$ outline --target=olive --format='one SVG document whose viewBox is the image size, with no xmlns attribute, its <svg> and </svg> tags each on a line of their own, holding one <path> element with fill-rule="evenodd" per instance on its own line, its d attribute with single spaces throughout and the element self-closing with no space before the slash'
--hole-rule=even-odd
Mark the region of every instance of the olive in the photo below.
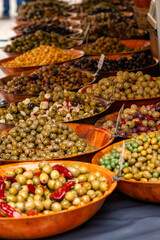
<svg viewBox="0 0 160 240">
<path fill-rule="evenodd" d="M 35 202 L 33 201 L 29 202 L 25 202 L 25 206 L 24 206 L 26 211 L 34 210 L 36 206 Z"/>
<path fill-rule="evenodd" d="M 69 201 L 64 199 L 64 200 L 61 201 L 61 205 L 62 209 L 68 209 L 71 205 Z"/>
<path fill-rule="evenodd" d="M 52 203 L 51 208 L 52 211 L 57 212 L 62 210 L 62 207 L 60 203 L 56 202 L 54 203 Z"/>
</svg>

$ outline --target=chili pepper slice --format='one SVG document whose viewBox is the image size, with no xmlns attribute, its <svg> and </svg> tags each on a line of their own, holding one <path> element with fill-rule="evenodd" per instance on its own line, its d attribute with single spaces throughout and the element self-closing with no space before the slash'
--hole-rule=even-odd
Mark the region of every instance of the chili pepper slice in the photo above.
<svg viewBox="0 0 160 240">
<path fill-rule="evenodd" d="M 35 188 L 33 184 L 27 184 L 27 185 L 29 192 L 33 193 L 34 195 L 35 193 Z"/>
<path fill-rule="evenodd" d="M 9 217 L 22 217 L 22 215 L 9 205 L 8 204 L 4 202 L 0 202 L 0 210 Z"/>
<path fill-rule="evenodd" d="M 28 212 L 27 210 L 27 214 L 26 212 L 27 216 L 33 216 L 38 214 L 33 211 L 35 210 L 29 210 Z"/>
<path fill-rule="evenodd" d="M 35 172 L 34 175 L 39 177 L 40 176 L 42 172 Z"/>
<path fill-rule="evenodd" d="M 17 182 L 15 178 L 11 177 L 8 177 L 4 176 L 3 179 L 5 181 L 9 180 L 9 181 L 13 182 Z"/>
<path fill-rule="evenodd" d="M 58 201 L 62 200 L 67 192 L 69 191 L 72 186 L 74 186 L 75 182 L 76 181 L 70 181 L 68 182 L 54 191 L 50 196 L 50 199 L 54 199 Z"/>
<path fill-rule="evenodd" d="M 57 170 L 59 173 L 63 173 L 65 177 L 70 178 L 74 177 L 73 176 L 71 172 L 65 167 L 61 165 L 57 164 L 52 167 L 53 170 Z"/>
<path fill-rule="evenodd" d="M 5 184 L 4 180 L 2 180 L 2 178 L 0 178 L 0 199 L 5 200 L 6 199 L 6 196 L 5 196 L 5 186 L 7 185 Z M 1 176 L 0 176 L 1 177 Z"/>
</svg>

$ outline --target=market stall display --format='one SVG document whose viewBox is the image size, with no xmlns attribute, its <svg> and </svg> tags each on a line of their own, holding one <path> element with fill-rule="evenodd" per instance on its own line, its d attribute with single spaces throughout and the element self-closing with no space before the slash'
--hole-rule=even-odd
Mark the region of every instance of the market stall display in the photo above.
<svg viewBox="0 0 160 240">
<path fill-rule="evenodd" d="M 6 47 L 1 47 L 2 51 L 11 57 L 0 60 L 0 69 L 9 76 L 0 79 L 0 95 L 2 100 L 0 110 L 0 238 L 17 239 L 23 239 L 44 238 L 65 232 L 77 227 L 92 217 L 100 208 L 106 197 L 113 192 L 117 184 L 117 189 L 129 196 L 140 200 L 160 203 L 160 197 L 160 85 L 159 60 L 151 55 L 150 48 L 152 44 L 149 40 L 149 29 L 140 29 L 142 25 L 136 22 L 134 3 L 127 0 L 102 1 L 98 0 L 85 0 L 78 4 L 70 4 L 55 0 L 36 0 L 19 7 L 14 30 L 17 35 L 8 38 Z M 106 234 L 101 234 L 102 240 L 106 239 Z M 107 212 L 114 212 L 108 206 Z M 121 203 L 120 199 L 116 198 L 115 202 Z M 126 221 L 121 221 L 122 229 Z M 90 237 L 96 238 L 93 232 Z M 131 237 L 126 239 L 134 239 L 130 231 Z M 114 225 L 110 232 L 112 236 Z M 5 42 L 5 38 L 0 41 Z M 88 164 L 83 162 L 93 162 Z M 73 231 L 78 232 L 78 228 Z"/>
</svg>

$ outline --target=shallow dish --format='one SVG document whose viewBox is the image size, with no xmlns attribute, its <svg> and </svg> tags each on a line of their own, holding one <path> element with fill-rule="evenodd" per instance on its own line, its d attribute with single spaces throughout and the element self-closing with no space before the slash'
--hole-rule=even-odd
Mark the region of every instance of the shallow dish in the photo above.
<svg viewBox="0 0 160 240">
<path fill-rule="evenodd" d="M 108 57 L 110 55 L 114 55 L 112 56 L 119 54 L 121 55 L 128 54 L 135 52 L 139 52 L 146 51 L 150 49 L 150 42 L 149 40 L 133 39 L 128 39 L 124 40 L 120 40 L 118 41 L 124 44 L 129 48 L 131 48 L 135 50 L 131 50 L 127 52 L 123 52 L 111 53 L 104 52 L 103 54 L 104 54 Z M 83 50 L 84 51 L 86 44 L 82 44 L 81 46 L 76 47 L 76 49 L 81 50 Z M 85 55 L 96 55 L 94 54 L 88 54 L 86 51 Z M 92 46 L 93 44 L 94 43 L 89 43 L 88 46 Z M 138 48 L 143 48 L 141 49 L 136 49 Z"/>
<path fill-rule="evenodd" d="M 9 103 L 13 102 L 17 102 L 23 100 L 27 98 L 31 98 L 32 97 L 37 96 L 40 94 L 34 95 L 24 94 L 20 94 L 8 93 L 8 92 L 3 90 L 4 85 L 6 85 L 8 81 L 10 81 L 15 77 L 17 77 L 21 75 L 21 73 L 15 73 L 17 74 L 13 74 L 0 79 L 0 94 L 3 99 L 7 102 Z M 87 83 L 87 85 L 92 84 L 96 81 L 96 78 L 91 74 L 92 75 L 91 80 L 91 81 Z M 78 72 L 90 73 L 88 71 L 80 70 L 81 69 L 76 69 L 77 73 Z M 69 91 L 76 91 L 80 89 L 81 88 L 77 88 L 73 89 L 69 89 Z M 86 78 L 83 78 L 82 80 L 82 84 L 83 82 L 85 86 L 86 84 Z M 24 73 L 28 74 L 27 73 L 29 74 L 34 71 L 27 71 Z"/>
<path fill-rule="evenodd" d="M 95 146 L 98 148 L 94 150 L 87 153 L 79 154 L 80 155 L 70 156 L 61 158 L 47 159 L 50 160 L 67 160 L 72 161 L 70 160 L 77 161 L 86 162 L 90 162 L 92 158 L 97 151 L 99 151 L 107 146 L 113 142 L 114 139 L 115 138 L 111 137 L 111 133 L 109 130 L 98 127 L 92 125 L 73 123 L 64 123 L 73 129 L 73 131 L 75 131 L 79 137 L 85 139 L 90 145 Z M 8 160 L 0 159 L 0 165 L 11 163 L 25 162 L 28 161 L 32 162 L 36 162 L 39 160 Z M 10 129 L 6 130 L 3 130 L 5 131 L 9 131 Z M 1 134 L 3 131 L 0 131 L 0 136 Z M 40 159 L 41 161 L 45 159 Z"/>
<path fill-rule="evenodd" d="M 17 218 L 0 218 L 0 238 L 11 239 L 38 239 L 47 237 L 63 233 L 77 227 L 85 222 L 91 218 L 100 208 L 104 202 L 107 196 L 108 196 L 115 190 L 117 183 L 115 180 L 112 184 L 111 179 L 113 175 L 111 172 L 98 166 L 92 164 L 84 163 L 79 163 L 85 166 L 92 172 L 98 171 L 104 176 L 108 179 L 109 189 L 105 194 L 96 201 L 88 203 L 81 207 L 78 207 L 73 209 L 60 211 L 58 212 L 45 215 L 34 216 Z M 38 163 L 33 163 L 29 163 L 19 164 L 20 163 L 15 164 L 11 164 L 0 167 L 0 175 L 4 175 L 4 172 L 8 169 L 13 169 L 19 166 L 26 168 L 26 169 L 35 168 L 37 167 Z M 60 163 L 63 163 L 71 165 L 75 165 L 77 162 L 68 161 L 66 162 L 61 161 Z M 49 163 L 58 163 L 53 161 L 52 161 Z"/>
<path fill-rule="evenodd" d="M 139 99 L 112 99 L 113 102 L 111 107 L 110 109 L 111 113 L 114 112 L 119 111 L 119 110 L 122 106 L 124 104 L 126 109 L 127 108 L 129 107 L 133 104 L 136 104 L 138 106 L 154 104 L 158 103 L 160 100 L 160 96 L 158 97 L 145 98 Z M 85 94 L 86 93 L 86 89 L 88 88 L 92 88 L 93 86 L 93 84 L 82 88 L 79 90 L 80 92 Z M 108 98 L 107 100 L 109 100 Z"/>
<path fill-rule="evenodd" d="M 0 60 L 0 69 L 7 75 L 15 74 L 16 73 L 28 71 L 33 71 L 43 66 L 43 65 L 34 66 L 26 67 L 4 67 L 3 68 L 2 63 L 5 63 L 12 60 L 16 58 L 16 56 L 11 56 L 13 57 L 10 57 Z M 71 49 L 70 50 L 66 50 L 64 51 L 69 52 L 75 54 L 76 56 L 75 58 L 64 62 L 69 62 L 82 57 L 84 54 L 84 52 L 79 50 Z M 56 63 L 56 65 L 59 64 L 65 63 L 63 62 L 58 62 L 60 63 Z"/>
<path fill-rule="evenodd" d="M 138 199 L 144 201 L 152 202 L 156 203 L 160 203 L 160 182 L 144 182 L 127 180 L 121 179 L 118 183 L 117 188 L 118 190 L 127 195 L 133 198 Z M 114 146 L 121 145 L 123 144 L 123 141 L 121 141 L 111 145 L 97 153 L 92 159 L 92 163 L 95 164 L 100 165 L 99 163 L 99 159 L 104 155 L 112 150 Z M 129 139 L 127 140 L 125 140 L 125 142 L 130 141 Z"/>
<path fill-rule="evenodd" d="M 107 103 L 109 102 L 107 101 L 106 100 L 95 97 L 91 97 L 92 99 L 99 100 L 103 105 L 104 107 L 105 105 L 105 110 L 101 112 L 90 117 L 85 118 L 71 121 L 65 122 L 68 123 L 76 123 L 87 124 L 94 125 L 97 120 L 102 117 L 106 115 L 109 110 L 110 106 L 111 108 L 111 103 Z M 14 124 L 0 123 L 0 131 L 14 127 Z M 8 108 L 9 106 L 9 104 L 5 105 L 1 107 Z M 29 97 L 31 97 L 30 95 Z"/>
</svg>

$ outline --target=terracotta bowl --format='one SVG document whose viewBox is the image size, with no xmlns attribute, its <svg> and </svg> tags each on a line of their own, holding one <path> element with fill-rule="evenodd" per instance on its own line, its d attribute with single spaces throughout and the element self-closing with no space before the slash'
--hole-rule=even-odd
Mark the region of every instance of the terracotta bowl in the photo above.
<svg viewBox="0 0 160 240">
<path fill-rule="evenodd" d="M 129 107 L 133 104 L 136 104 L 138 106 L 146 105 L 155 104 L 159 102 L 160 102 L 160 97 L 153 97 L 149 98 L 135 99 L 112 99 L 113 102 L 111 107 L 110 109 L 111 113 L 114 112 L 119 111 L 119 110 L 122 106 L 124 104 L 126 109 L 127 108 Z M 88 87 L 92 88 L 93 86 L 93 84 L 82 88 L 79 90 L 80 92 L 85 94 Z"/>
<path fill-rule="evenodd" d="M 153 73 L 155 77 L 156 76 L 160 73 L 159 72 L 158 68 L 159 62 L 157 58 L 153 57 L 154 61 L 154 64 L 148 66 L 143 68 L 134 69 L 130 70 L 125 70 L 129 72 L 134 72 L 141 71 L 145 74 L 149 74 L 153 76 Z M 117 71 L 108 72 L 102 71 L 100 71 L 98 75 L 99 80 L 100 79 L 104 77 L 106 77 L 113 76 L 117 74 Z M 107 58 L 110 59 L 115 59 L 117 60 L 123 56 L 128 58 L 129 60 L 131 57 L 131 55 L 129 54 L 121 54 L 123 55 L 118 54 L 116 55 L 107 55 Z M 88 56 L 87 58 L 99 59 L 101 57 L 99 56 Z M 76 62 L 79 61 L 77 58 Z"/>
<path fill-rule="evenodd" d="M 94 97 L 90 97 L 93 99 L 98 100 L 103 104 L 104 107 L 105 105 L 105 109 L 104 111 L 90 117 L 85 118 L 71 121 L 65 122 L 68 123 L 76 123 L 87 124 L 94 125 L 96 121 L 100 118 L 101 118 L 106 115 L 108 111 L 111 106 L 111 105 L 112 104 L 107 101 L 106 100 Z M 8 124 L 0 123 L 0 131 L 14 127 L 14 124 Z M 8 108 L 10 104 L 9 104 L 2 106 L 2 107 L 6 109 Z M 27 97 L 31 97 L 30 95 Z"/>
<path fill-rule="evenodd" d="M 0 217 L 0 238 L 7 239 L 37 239 L 44 238 L 66 232 L 77 227 L 85 222 L 91 218 L 100 208 L 106 199 L 114 190 L 116 188 L 117 182 L 115 181 L 111 184 L 111 179 L 113 175 L 111 172 L 96 165 L 81 162 L 80 164 L 87 167 L 92 173 L 98 171 L 104 176 L 108 179 L 109 189 L 99 200 L 85 204 L 84 206 L 68 210 L 58 211 L 60 212 L 53 213 L 46 215 L 33 216 L 17 218 L 10 218 L 8 217 L 4 218 Z M 28 162 L 30 163 L 21 163 L 5 165 L 0 167 L 0 175 L 3 176 L 5 171 L 9 169 L 13 169 L 19 166 L 23 167 L 27 169 L 33 169 L 37 167 L 38 163 Z M 74 165 L 78 162 L 66 161 L 68 162 L 59 161 L 63 163 L 75 166 Z M 52 161 L 49 163 L 58 163 L 53 161 Z M 76 221 L 73 220 L 76 219 Z"/>
<path fill-rule="evenodd" d="M 95 146 L 98 148 L 94 150 L 87 153 L 80 154 L 78 155 L 65 157 L 61 158 L 47 159 L 48 160 L 67 160 L 72 161 L 70 160 L 77 161 L 86 162 L 90 162 L 95 153 L 99 151 L 107 146 L 113 142 L 114 138 L 111 138 L 111 133 L 109 130 L 98 127 L 91 125 L 75 123 L 64 123 L 73 129 L 73 131 L 75 131 L 79 137 L 85 139 L 90 145 Z M 35 162 L 39 160 L 18 160 L 17 161 L 13 160 L 6 160 L 0 159 L 0 165 L 11 163 L 25 162 L 28 161 Z M 3 131 L 8 131 L 12 128 L 6 130 L 0 131 L 0 135 L 1 135 Z M 45 159 L 40 159 L 40 160 L 44 160 Z"/>
<path fill-rule="evenodd" d="M 157 203 L 160 203 L 160 182 L 145 182 L 126 180 L 123 179 L 118 182 L 117 189 L 123 193 L 131 197 L 139 200 Z M 123 144 L 123 140 L 119 142 L 115 143 L 100 151 L 92 158 L 92 163 L 95 164 L 100 165 L 99 160 L 101 157 L 112 150 L 114 146 L 121 145 Z M 127 140 L 125 140 L 125 142 L 130 141 L 129 139 Z"/>
<path fill-rule="evenodd" d="M 12 60 L 16 58 L 16 56 L 11 56 L 13 57 L 10 57 L 0 60 L 0 69 L 7 75 L 15 74 L 16 73 L 28 71 L 33 71 L 43 66 L 43 65 L 36 66 L 24 67 L 4 67 L 3 68 L 2 63 L 5 63 Z M 65 62 L 69 62 L 82 57 L 84 54 L 84 52 L 79 50 L 71 49 L 70 50 L 66 50 L 66 52 L 70 52 L 76 55 L 77 56 L 73 59 L 66 61 Z M 65 63 L 63 62 L 60 62 L 58 63 L 55 64 L 60 64 Z"/>
<path fill-rule="evenodd" d="M 123 52 L 111 53 L 104 52 L 103 54 L 105 54 L 107 58 L 108 55 L 113 55 L 113 56 L 118 54 L 122 55 L 129 54 L 135 52 L 139 52 L 146 51 L 150 49 L 150 42 L 149 40 L 133 39 L 128 39 L 124 40 L 120 40 L 118 41 L 124 44 L 129 48 L 131 48 L 135 50 L 131 50 L 127 52 Z M 86 44 L 82 44 L 81 46 L 76 47 L 76 49 L 81 50 L 83 50 L 84 51 Z M 89 43 L 88 46 L 92 46 L 93 44 L 94 43 Z M 84 54 L 89 55 L 96 55 L 94 54 L 88 54 L 87 52 Z M 136 49 L 138 48 L 143 48 L 141 49 Z"/>
<path fill-rule="evenodd" d="M 117 121 L 117 119 L 119 112 L 116 112 L 108 114 L 107 115 L 99 119 L 98 120 L 95 124 L 95 126 L 102 127 L 103 127 L 103 125 L 106 121 L 110 120 L 115 121 Z M 119 137 L 124 138 L 130 138 L 133 136 L 128 137 L 130 136 L 126 137 L 119 136 Z M 140 109 L 140 107 L 137 108 Z"/>
<path fill-rule="evenodd" d="M 21 101 L 27 98 L 31 98 L 32 97 L 37 96 L 40 94 L 31 95 L 23 94 L 19 94 L 9 93 L 3 90 L 4 85 L 6 85 L 8 81 L 10 81 L 15 77 L 17 77 L 21 75 L 21 73 L 18 73 L 14 74 L 4 77 L 0 79 L 0 94 L 3 99 L 7 102 L 8 102 L 8 103 Z M 89 81 L 88 83 L 86 78 L 83 78 L 82 81 L 83 85 L 87 85 L 92 84 L 96 81 L 96 79 L 90 72 L 81 70 L 80 69 L 76 69 L 77 73 L 78 72 L 90 73 L 92 75 L 90 83 Z M 77 91 L 81 88 L 76 88 L 74 89 L 68 89 L 71 91 Z M 27 73 L 29 74 L 34 71 L 25 71 L 26 75 Z"/>
</svg>

